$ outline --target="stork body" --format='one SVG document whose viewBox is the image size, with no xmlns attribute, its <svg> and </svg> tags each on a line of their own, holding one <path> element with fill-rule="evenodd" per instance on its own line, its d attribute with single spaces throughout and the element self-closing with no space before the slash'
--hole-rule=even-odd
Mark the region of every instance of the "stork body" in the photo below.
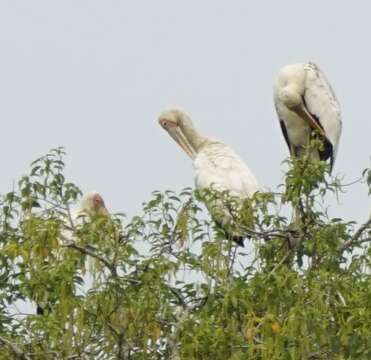
<svg viewBox="0 0 371 360">
<path fill-rule="evenodd" d="M 312 158 L 325 161 L 329 160 L 331 171 L 336 157 L 342 126 L 340 111 L 340 107 L 334 92 L 325 76 L 316 64 L 310 62 L 287 65 L 280 70 L 274 88 L 274 98 L 276 110 L 279 118 L 282 131 L 292 156 L 299 156 L 303 154 L 310 141 L 313 131 L 317 131 L 323 139 L 323 149 L 319 151 L 316 150 L 311 153 Z"/>
<path fill-rule="evenodd" d="M 200 150 L 195 157 L 193 161 L 194 175 L 195 184 L 197 189 L 209 188 L 213 185 L 217 191 L 229 191 L 231 195 L 243 198 L 251 197 L 259 188 L 256 178 L 247 166 L 231 148 L 223 143 L 216 140 L 207 139 L 204 146 Z"/>
<path fill-rule="evenodd" d="M 242 200 L 250 197 L 259 190 L 259 186 L 255 177 L 249 168 L 231 148 L 220 141 L 204 137 L 197 132 L 189 116 L 181 110 L 177 109 L 171 109 L 161 114 L 159 120 L 160 125 L 163 127 L 193 160 L 194 175 L 195 185 L 197 189 L 213 188 L 218 191 L 228 191 L 231 195 L 239 198 Z M 215 211 L 206 204 L 213 218 L 217 225 L 226 228 L 232 219 L 230 213 L 224 209 L 218 209 L 221 211 Z M 229 236 L 242 247 L 244 235 L 243 232 L 238 232 L 235 231 Z M 223 205 L 217 202 L 220 206 Z"/>
</svg>

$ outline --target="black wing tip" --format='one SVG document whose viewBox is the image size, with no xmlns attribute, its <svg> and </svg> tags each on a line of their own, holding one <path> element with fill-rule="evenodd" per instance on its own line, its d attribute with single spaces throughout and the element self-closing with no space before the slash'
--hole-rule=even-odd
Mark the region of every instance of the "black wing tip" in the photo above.
<svg viewBox="0 0 371 360">
<path fill-rule="evenodd" d="M 329 140 L 325 139 L 324 142 L 324 149 L 321 151 L 319 151 L 320 160 L 324 161 L 328 161 L 329 159 L 330 167 L 330 174 L 331 174 L 334 164 L 335 157 L 334 154 L 333 146 L 331 142 Z"/>
<path fill-rule="evenodd" d="M 331 175 L 333 170 L 335 158 L 334 158 L 333 154 L 331 154 L 330 161 L 330 165 L 329 174 Z"/>
<path fill-rule="evenodd" d="M 287 129 L 283 120 L 281 118 L 280 121 L 281 130 L 283 134 L 285 140 L 290 152 L 291 152 L 291 145 L 288 134 Z"/>
</svg>

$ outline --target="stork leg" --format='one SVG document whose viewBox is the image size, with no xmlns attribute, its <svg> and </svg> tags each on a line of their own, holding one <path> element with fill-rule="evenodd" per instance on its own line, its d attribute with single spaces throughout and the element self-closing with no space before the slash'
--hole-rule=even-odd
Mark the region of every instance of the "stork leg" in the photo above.
<svg viewBox="0 0 371 360">
<path fill-rule="evenodd" d="M 300 244 L 303 234 L 303 223 L 302 214 L 299 206 L 295 206 L 293 210 L 293 216 L 291 222 L 288 227 L 289 233 L 290 235 L 288 240 L 288 244 L 291 249 L 296 247 Z"/>
</svg>

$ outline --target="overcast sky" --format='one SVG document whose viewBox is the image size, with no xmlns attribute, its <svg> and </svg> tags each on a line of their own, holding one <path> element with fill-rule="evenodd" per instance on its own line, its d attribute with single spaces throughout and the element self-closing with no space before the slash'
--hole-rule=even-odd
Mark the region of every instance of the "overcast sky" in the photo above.
<svg viewBox="0 0 371 360">
<path fill-rule="evenodd" d="M 334 173 L 344 174 L 346 182 L 353 181 L 370 162 L 371 148 L 370 96 L 371 62 L 370 40 L 371 28 L 369 1 L 308 1 L 187 0 L 125 1 L 99 0 L 0 0 L 0 102 L 2 170 L 0 180 L 0 192 L 10 191 L 13 181 L 27 171 L 30 162 L 54 147 L 65 146 L 67 151 L 67 175 L 84 190 L 98 190 L 103 195 L 110 210 L 135 214 L 154 189 L 178 189 L 193 185 L 191 162 L 158 125 L 157 116 L 163 109 L 173 105 L 181 106 L 191 114 L 200 132 L 224 141 L 233 147 L 249 165 L 262 185 L 275 189 L 282 180 L 284 167 L 281 163 L 289 153 L 279 127 L 272 100 L 272 85 L 279 68 L 288 63 L 312 60 L 318 63 L 329 79 L 341 103 L 344 127 Z M 329 199 L 333 216 L 364 220 L 370 210 L 370 198 L 366 197 L 365 187 L 357 186 L 338 203 Z"/>
</svg>

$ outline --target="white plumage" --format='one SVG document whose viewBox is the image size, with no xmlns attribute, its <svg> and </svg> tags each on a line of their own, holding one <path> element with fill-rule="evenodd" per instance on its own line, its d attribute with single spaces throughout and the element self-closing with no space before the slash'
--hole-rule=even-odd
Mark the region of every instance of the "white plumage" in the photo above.
<svg viewBox="0 0 371 360">
<path fill-rule="evenodd" d="M 93 191 L 85 194 L 80 201 L 77 207 L 74 211 L 74 218 L 76 219 L 82 216 L 88 216 L 90 219 L 95 216 L 103 215 L 107 215 L 109 214 L 104 201 L 101 195 L 97 192 Z"/>
<path fill-rule="evenodd" d="M 324 140 L 324 149 L 311 154 L 313 158 L 323 160 L 329 160 L 332 169 L 337 153 L 342 127 L 340 111 L 340 107 L 334 92 L 325 76 L 316 64 L 311 62 L 287 65 L 280 70 L 274 88 L 274 98 L 276 110 L 280 121 L 281 128 L 290 151 L 291 155 L 298 156 L 303 153 L 304 148 L 308 146 L 311 136 L 313 130 L 317 130 L 322 136 Z"/>
<path fill-rule="evenodd" d="M 109 214 L 102 197 L 100 194 L 94 191 L 85 194 L 80 201 L 75 209 L 72 211 L 71 218 L 72 223 L 66 226 L 68 227 L 62 231 L 62 243 L 74 242 L 75 238 L 74 233 L 77 228 L 87 222 L 91 221 L 94 217 L 101 216 L 108 216 Z"/>
<path fill-rule="evenodd" d="M 189 116 L 181 110 L 177 109 L 171 109 L 162 113 L 159 118 L 159 123 L 193 160 L 194 176 L 195 184 L 197 189 L 212 188 L 218 191 L 228 191 L 231 195 L 244 199 L 250 197 L 259 190 L 259 186 L 254 175 L 248 167 L 230 147 L 219 141 L 209 138 L 201 136 L 196 130 Z M 209 208 L 215 221 L 220 225 L 224 227 L 229 224 L 232 219 L 230 213 L 222 208 L 223 216 L 217 215 Z M 234 232 L 230 237 L 240 245 L 243 245 L 243 234 Z"/>
<path fill-rule="evenodd" d="M 248 167 L 230 147 L 218 141 L 214 140 L 208 139 L 207 144 L 200 149 L 193 161 L 194 173 L 194 177 L 196 188 L 200 189 L 207 188 L 214 184 L 216 190 L 221 191 L 229 191 L 231 195 L 243 198 L 251 197 L 259 188 L 256 178 Z"/>
</svg>

